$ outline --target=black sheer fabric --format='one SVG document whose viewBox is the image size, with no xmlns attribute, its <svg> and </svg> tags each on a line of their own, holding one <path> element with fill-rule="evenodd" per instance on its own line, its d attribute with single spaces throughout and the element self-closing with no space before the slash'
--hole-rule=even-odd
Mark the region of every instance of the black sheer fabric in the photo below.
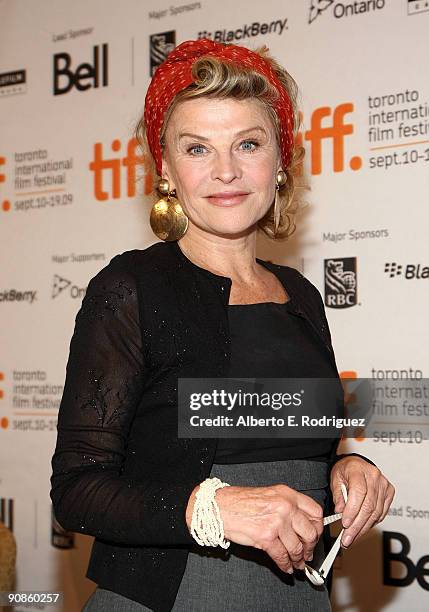
<svg viewBox="0 0 429 612">
<path fill-rule="evenodd" d="M 52 498 L 56 506 L 57 519 L 75 531 L 90 531 L 93 524 L 94 535 L 112 540 L 128 541 L 136 544 L 136 528 L 142 521 L 143 492 L 140 487 L 131 487 L 121 476 L 121 466 L 125 460 L 127 435 L 144 385 L 144 372 L 137 292 L 132 274 L 122 267 L 111 265 L 91 280 L 76 319 L 67 366 L 65 385 L 59 412 L 57 448 L 53 459 Z M 63 517 L 62 508 L 68 515 Z"/>
<path fill-rule="evenodd" d="M 266 302 L 262 303 L 228 306 L 228 314 L 231 339 L 231 357 L 229 377 L 244 378 L 336 378 L 337 374 L 327 357 L 325 348 L 316 338 L 305 319 L 294 314 L 291 300 L 285 303 Z M 308 458 L 328 462 L 335 439 L 310 438 L 306 439 L 280 438 L 220 438 L 217 447 L 215 462 L 221 464 Z"/>
</svg>

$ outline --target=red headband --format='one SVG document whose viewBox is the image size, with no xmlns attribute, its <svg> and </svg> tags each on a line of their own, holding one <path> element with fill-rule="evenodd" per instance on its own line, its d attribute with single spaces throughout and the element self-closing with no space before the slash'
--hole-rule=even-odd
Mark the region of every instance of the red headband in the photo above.
<svg viewBox="0 0 429 612">
<path fill-rule="evenodd" d="M 165 114 L 176 94 L 194 82 L 192 75 L 192 64 L 202 56 L 214 56 L 224 60 L 236 63 L 263 74 L 279 93 L 279 98 L 273 103 L 273 107 L 279 119 L 280 133 L 280 146 L 283 166 L 286 168 L 291 158 L 293 146 L 293 130 L 294 122 L 293 109 L 290 99 L 278 78 L 268 62 L 258 54 L 244 47 L 232 44 L 218 43 L 208 39 L 184 41 L 174 49 L 163 63 L 159 65 L 149 85 L 145 100 L 144 118 L 149 146 L 155 161 L 158 175 L 162 174 L 162 151 L 160 141 L 160 133 L 163 123 Z"/>
</svg>

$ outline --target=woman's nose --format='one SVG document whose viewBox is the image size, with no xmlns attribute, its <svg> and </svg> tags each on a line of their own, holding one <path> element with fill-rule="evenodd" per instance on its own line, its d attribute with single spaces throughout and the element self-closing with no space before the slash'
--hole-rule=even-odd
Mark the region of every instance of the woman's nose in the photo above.
<svg viewBox="0 0 429 612">
<path fill-rule="evenodd" d="M 217 154 L 212 166 L 212 180 L 219 179 L 226 183 L 229 183 L 236 178 L 241 178 L 241 169 L 238 161 L 230 151 L 225 151 Z"/>
</svg>

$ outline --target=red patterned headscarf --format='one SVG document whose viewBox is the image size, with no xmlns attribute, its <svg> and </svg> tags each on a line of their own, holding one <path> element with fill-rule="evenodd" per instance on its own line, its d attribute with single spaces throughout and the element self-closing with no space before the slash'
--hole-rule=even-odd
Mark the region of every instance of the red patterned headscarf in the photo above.
<svg viewBox="0 0 429 612">
<path fill-rule="evenodd" d="M 162 165 L 162 150 L 160 140 L 160 133 L 163 123 L 165 114 L 177 93 L 193 83 L 192 70 L 193 63 L 202 56 L 213 56 L 223 60 L 238 64 L 262 74 L 275 88 L 279 95 L 277 100 L 273 103 L 273 107 L 279 119 L 280 135 L 280 146 L 282 162 L 286 168 L 291 158 L 293 146 L 293 131 L 294 121 L 292 104 L 290 99 L 271 66 L 263 57 L 253 51 L 239 45 L 218 43 L 208 39 L 186 41 L 177 46 L 157 69 L 149 85 L 145 100 L 144 118 L 149 146 L 155 161 L 157 172 L 161 177 Z"/>
</svg>

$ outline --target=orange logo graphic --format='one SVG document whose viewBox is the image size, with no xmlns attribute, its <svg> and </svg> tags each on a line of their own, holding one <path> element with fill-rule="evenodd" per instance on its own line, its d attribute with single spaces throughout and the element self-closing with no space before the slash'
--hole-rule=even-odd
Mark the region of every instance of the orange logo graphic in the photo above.
<svg viewBox="0 0 429 612">
<path fill-rule="evenodd" d="M 298 139 L 302 147 L 302 137 L 310 143 L 310 152 L 311 174 L 316 175 L 322 173 L 322 141 L 330 138 L 332 142 L 333 172 L 341 172 L 344 170 L 345 158 L 345 136 L 353 134 L 354 130 L 353 124 L 344 122 L 345 115 L 354 111 L 354 107 L 352 103 L 344 103 L 337 106 L 333 109 L 328 106 L 318 108 L 314 110 L 311 116 L 311 128 L 304 132 L 303 136 L 300 134 Z M 349 161 L 349 165 L 352 170 L 359 170 L 362 165 L 362 159 L 358 156 L 352 156 Z M 322 125 L 323 119 L 326 119 L 325 124 L 329 119 L 329 125 Z"/>
<path fill-rule="evenodd" d="M 99 142 L 94 144 L 94 157 L 89 166 L 94 175 L 94 195 L 97 200 L 102 201 L 121 198 L 121 183 L 123 176 L 123 168 L 125 168 L 127 192 L 127 197 L 134 197 L 136 193 L 136 166 L 144 166 L 146 160 L 144 156 L 135 154 L 139 143 L 133 138 L 127 142 L 127 151 L 126 156 L 105 158 L 103 152 L 103 144 Z M 143 176 L 144 194 L 146 195 L 152 192 L 152 178 L 149 172 L 145 172 Z M 111 151 L 115 153 L 120 153 L 122 145 L 120 139 L 114 139 L 111 145 Z"/>
<path fill-rule="evenodd" d="M 2 203 L 2 209 L 6 212 L 10 210 L 10 201 L 8 200 L 3 200 Z M 6 175 L 0 172 L 0 183 L 4 183 L 6 180 Z M 1 166 L 5 165 L 6 161 L 5 157 L 0 156 L 0 166 Z"/>
<path fill-rule="evenodd" d="M 344 400 L 346 411 L 348 414 L 352 413 L 354 404 L 355 406 L 357 399 L 355 393 L 351 392 L 350 394 L 347 388 L 347 380 L 357 380 L 357 371 L 343 371 L 339 373 L 342 382 L 344 393 Z M 354 434 L 354 439 L 360 442 L 365 440 L 365 432 L 364 428 L 356 428 Z"/>
<path fill-rule="evenodd" d="M 3 429 L 7 429 L 9 425 L 9 421 L 7 417 L 0 417 L 0 428 Z M 0 399 L 3 399 L 4 395 L 3 389 L 0 389 Z M 3 372 L 0 372 L 0 381 L 2 381 L 4 380 L 4 376 Z"/>
<path fill-rule="evenodd" d="M 0 183 L 5 182 L 6 177 L 5 176 L 4 174 L 0 173 Z M 0 166 L 4 165 L 6 162 L 6 158 L 4 157 L 0 157 Z"/>
</svg>

